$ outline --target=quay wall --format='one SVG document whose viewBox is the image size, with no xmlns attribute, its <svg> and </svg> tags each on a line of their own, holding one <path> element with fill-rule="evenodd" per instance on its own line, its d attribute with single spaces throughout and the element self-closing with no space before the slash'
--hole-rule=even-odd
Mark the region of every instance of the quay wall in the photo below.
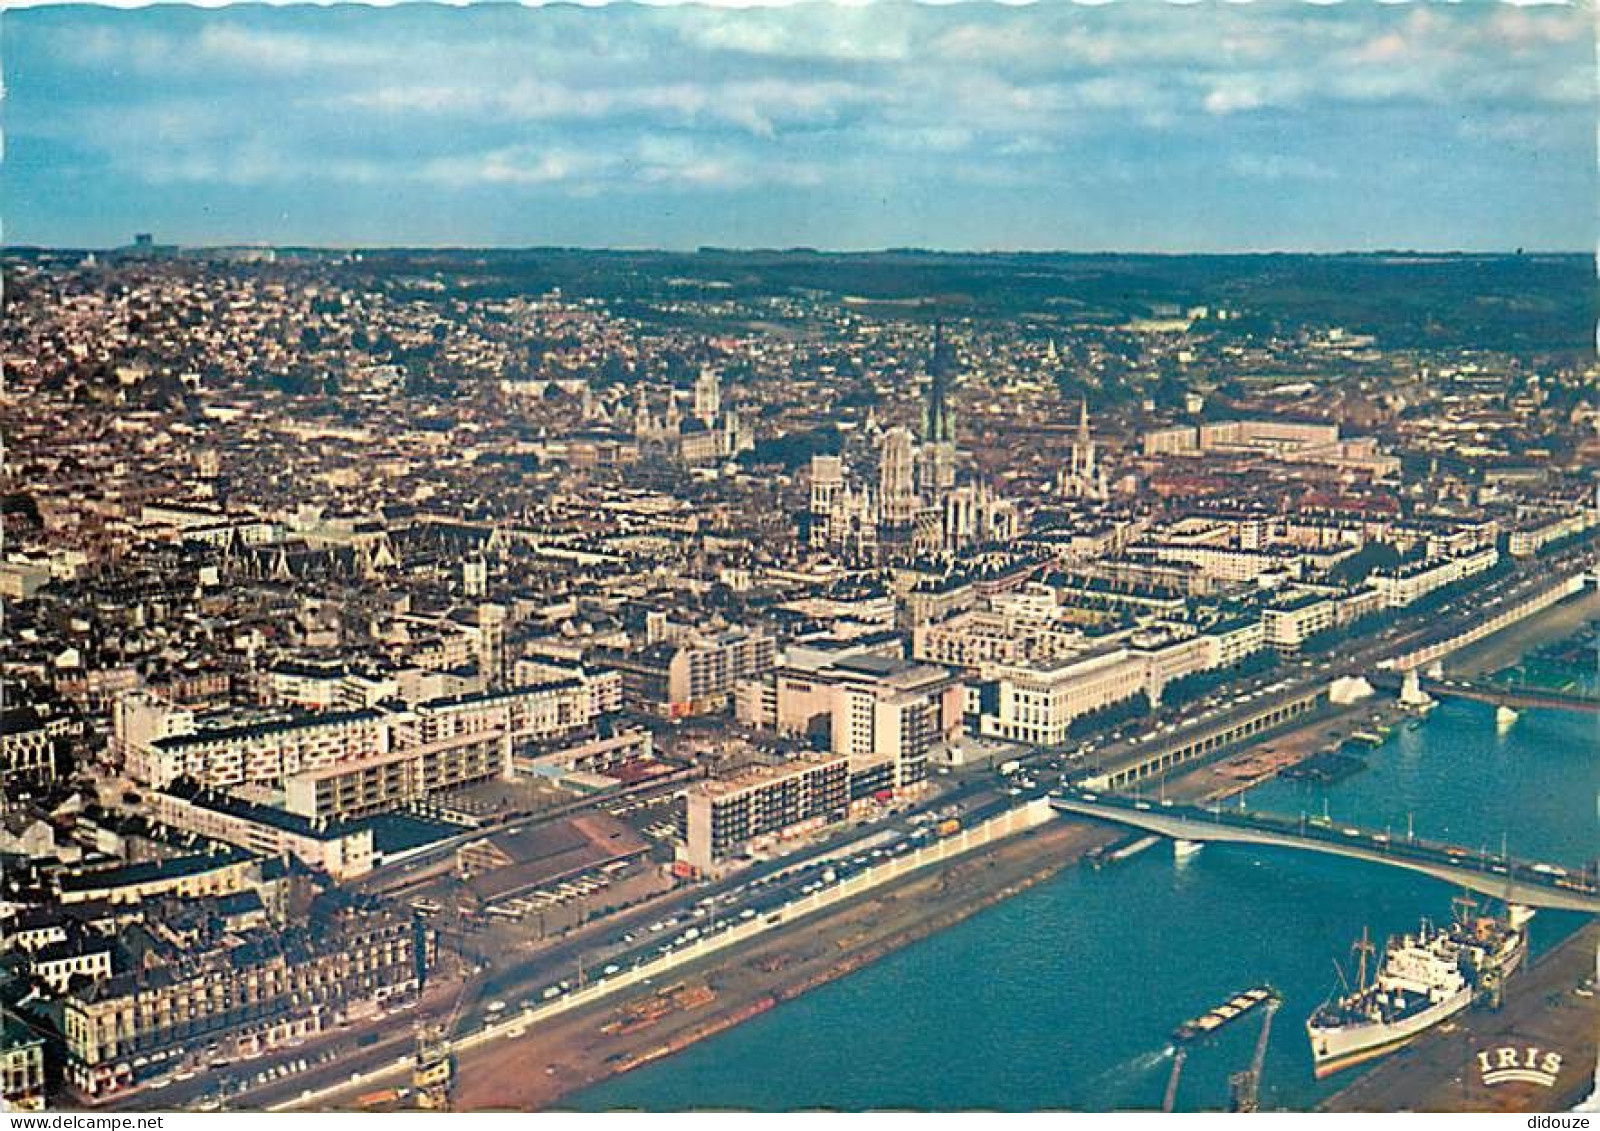
<svg viewBox="0 0 1600 1131">
<path fill-rule="evenodd" d="M 1578 573 L 1567 577 L 1534 595 L 1457 635 L 1394 658 L 1383 665 L 1401 673 L 1428 665 L 1533 615 L 1583 590 L 1588 583 L 1587 574 Z"/>
<path fill-rule="evenodd" d="M 1012 807 L 988 819 L 846 877 L 840 881 L 793 900 L 641 964 L 598 979 L 581 988 L 525 1008 L 451 1043 L 452 1051 L 461 1052 L 499 1040 L 519 1038 L 544 1020 L 600 1001 L 620 991 L 654 979 L 698 960 L 856 897 L 919 870 L 1046 824 L 1056 816 L 1047 799 L 1041 797 Z M 410 1072 L 411 1057 L 403 1057 L 382 1068 L 354 1076 L 328 1088 L 275 1106 L 272 1110 L 289 1110 L 322 1102 L 354 1088 L 371 1086 Z"/>
</svg>

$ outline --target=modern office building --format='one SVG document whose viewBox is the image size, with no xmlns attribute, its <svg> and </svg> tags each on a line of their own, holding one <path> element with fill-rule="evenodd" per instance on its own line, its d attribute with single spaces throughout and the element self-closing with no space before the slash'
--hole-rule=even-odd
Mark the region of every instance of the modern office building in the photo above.
<svg viewBox="0 0 1600 1131">
<path fill-rule="evenodd" d="M 1054 745 L 1064 742 L 1075 719 L 1135 697 L 1147 690 L 1148 660 L 1125 647 L 1113 646 L 1066 659 L 1035 665 L 994 665 L 989 671 L 989 692 L 978 723 L 981 735 L 1038 745 Z"/>
</svg>

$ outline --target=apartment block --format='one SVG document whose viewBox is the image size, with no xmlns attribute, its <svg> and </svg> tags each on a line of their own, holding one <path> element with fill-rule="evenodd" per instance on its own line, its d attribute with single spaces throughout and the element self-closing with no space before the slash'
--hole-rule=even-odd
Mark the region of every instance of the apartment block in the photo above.
<svg viewBox="0 0 1600 1131">
<path fill-rule="evenodd" d="M 371 871 L 374 861 L 373 831 L 320 817 L 308 817 L 273 806 L 258 804 L 181 780 L 150 796 L 157 816 L 164 824 L 216 841 L 233 844 L 261 856 L 274 857 L 288 855 L 338 881 L 352 880 Z"/>
<path fill-rule="evenodd" d="M 848 814 L 851 798 L 849 757 L 837 756 L 751 769 L 735 779 L 699 782 L 689 788 L 685 801 L 685 849 L 687 861 L 701 872 L 711 872 L 718 863 L 744 851 L 755 842 L 840 820 Z"/>
<path fill-rule="evenodd" d="M 207 947 L 150 970 L 132 971 L 72 992 L 63 1000 L 63 1027 L 68 1085 L 86 1099 L 100 1099 L 132 1085 L 167 1061 L 214 1044 L 220 1056 L 244 1055 L 319 1032 L 343 1020 L 353 1007 L 417 993 L 426 968 L 428 941 L 412 920 L 377 912 L 351 912 L 330 921 L 320 920 L 286 929 L 243 931 L 222 946 Z"/>
<path fill-rule="evenodd" d="M 146 745 L 129 749 L 128 771 L 137 780 L 157 788 L 183 777 L 208 785 L 225 787 L 251 783 L 275 785 L 298 773 L 383 753 L 389 749 L 389 727 L 383 711 L 367 709 L 317 714 L 255 724 L 205 729 L 153 739 Z"/>
</svg>

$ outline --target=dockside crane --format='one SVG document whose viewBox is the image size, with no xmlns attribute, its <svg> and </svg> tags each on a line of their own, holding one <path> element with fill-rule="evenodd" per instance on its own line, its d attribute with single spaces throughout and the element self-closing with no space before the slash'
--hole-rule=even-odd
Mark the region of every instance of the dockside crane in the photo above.
<svg viewBox="0 0 1600 1131">
<path fill-rule="evenodd" d="M 1175 1049 L 1172 1069 L 1167 1084 L 1163 1100 L 1162 1109 L 1163 1113 L 1173 1112 L 1178 1085 L 1188 1052 L 1187 1044 L 1180 1044 Z"/>
<path fill-rule="evenodd" d="M 1258 1110 L 1259 1086 L 1273 1018 L 1281 1003 L 1281 998 L 1272 986 L 1262 985 L 1240 994 L 1205 1014 L 1182 1025 L 1173 1033 L 1173 1061 L 1162 1103 L 1162 1112 L 1173 1112 L 1179 1084 L 1190 1048 L 1196 1043 L 1208 1039 L 1221 1029 L 1259 1007 L 1264 1014 L 1249 1069 L 1230 1075 L 1230 1110 L 1242 1112 Z"/>
<path fill-rule="evenodd" d="M 1282 1002 L 1274 996 L 1264 1006 L 1264 1014 L 1250 1066 L 1246 1071 L 1231 1074 L 1229 1078 L 1230 1092 L 1230 1112 L 1254 1112 L 1259 1110 L 1259 1088 L 1274 1015 Z"/>
<path fill-rule="evenodd" d="M 413 1064 L 412 1081 L 416 1106 L 424 1110 L 444 1110 L 448 1109 L 455 1068 L 452 1043 L 473 979 L 464 978 L 458 991 L 450 1013 L 443 1023 L 433 1024 L 419 1020 L 416 1029 L 416 1045 Z"/>
</svg>

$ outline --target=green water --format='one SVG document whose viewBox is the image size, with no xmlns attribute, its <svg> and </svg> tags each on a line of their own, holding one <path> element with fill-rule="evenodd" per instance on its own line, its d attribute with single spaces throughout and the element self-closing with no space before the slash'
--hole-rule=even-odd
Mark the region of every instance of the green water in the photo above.
<svg viewBox="0 0 1600 1131">
<path fill-rule="evenodd" d="M 1284 994 L 1263 1073 L 1262 1107 L 1305 1109 L 1344 1081 L 1314 1081 L 1303 1018 L 1338 985 L 1334 964 L 1367 926 L 1376 938 L 1449 916 L 1452 889 L 1434 880 L 1385 867 L 1283 850 L 1215 845 L 1180 863 L 1165 843 L 1100 872 L 1072 867 L 1052 880 L 709 1041 L 572 1098 L 572 1108 L 934 1109 L 1147 1108 L 1159 1106 L 1171 1065 L 1167 1035 L 1178 1023 L 1251 985 L 1269 981 Z M 1447 701 L 1417 730 L 1402 730 L 1368 758 L 1369 769 L 1330 787 L 1276 781 L 1255 789 L 1246 801 L 1253 808 L 1320 815 L 1403 833 L 1410 813 L 1418 836 L 1497 851 L 1504 831 L 1513 855 L 1579 865 L 1600 850 L 1600 715 L 1528 710 L 1510 729 L 1498 729 L 1486 704 Z M 1227 1074 L 1246 1066 L 1259 1024 L 1252 1019 L 1195 1050 L 1187 1060 L 1177 1107 L 1214 1110 L 1227 1104 Z M 1541 911 L 1530 928 L 1536 955 L 1581 925 L 1581 916 Z"/>
</svg>

